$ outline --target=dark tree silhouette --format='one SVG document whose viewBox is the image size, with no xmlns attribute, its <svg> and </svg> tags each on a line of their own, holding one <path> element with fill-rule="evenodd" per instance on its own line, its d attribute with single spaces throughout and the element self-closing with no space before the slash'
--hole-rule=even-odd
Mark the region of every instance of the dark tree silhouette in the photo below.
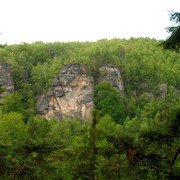
<svg viewBox="0 0 180 180">
<path fill-rule="evenodd" d="M 170 15 L 170 21 L 172 21 L 176 23 L 177 25 L 178 26 L 174 26 L 166 28 L 168 33 L 170 33 L 170 35 L 166 40 L 162 42 L 163 49 L 167 50 L 167 49 L 178 52 L 180 49 L 180 13 L 178 12 L 171 12 Z"/>
</svg>

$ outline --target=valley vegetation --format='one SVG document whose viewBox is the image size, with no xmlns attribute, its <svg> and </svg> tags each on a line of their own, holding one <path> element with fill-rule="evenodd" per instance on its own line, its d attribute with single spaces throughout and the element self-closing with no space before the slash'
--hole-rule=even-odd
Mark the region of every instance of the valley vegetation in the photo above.
<svg viewBox="0 0 180 180">
<path fill-rule="evenodd" d="M 38 42 L 30 44 L 24 43 L 17 45 L 5 45 L 0 47 L 0 62 L 4 62 L 12 65 L 12 73 L 15 84 L 15 92 L 5 98 L 4 103 L 0 105 L 0 179 L 6 180 L 7 179 L 42 179 L 44 180 L 55 179 L 69 180 L 74 179 L 78 180 L 82 179 L 113 180 L 120 179 L 124 180 L 159 179 L 180 179 L 180 173 L 180 70 L 180 54 L 169 50 L 164 50 L 159 46 L 162 42 L 154 39 L 144 38 L 132 38 L 128 40 L 124 39 L 113 39 L 109 40 L 103 39 L 96 42 L 88 42 L 48 43 Z M 111 64 L 119 68 L 124 82 L 125 90 L 125 94 L 121 95 L 116 89 L 106 82 L 96 85 L 94 92 L 94 99 L 95 107 L 92 113 L 92 119 L 84 119 L 83 122 L 78 119 L 65 118 L 61 123 L 55 119 L 48 120 L 36 114 L 35 106 L 38 97 L 50 89 L 52 80 L 59 72 L 63 65 L 71 63 L 83 63 L 87 64 L 89 72 L 95 71 L 100 65 Z M 0 86 L 0 94 L 4 91 Z"/>
</svg>

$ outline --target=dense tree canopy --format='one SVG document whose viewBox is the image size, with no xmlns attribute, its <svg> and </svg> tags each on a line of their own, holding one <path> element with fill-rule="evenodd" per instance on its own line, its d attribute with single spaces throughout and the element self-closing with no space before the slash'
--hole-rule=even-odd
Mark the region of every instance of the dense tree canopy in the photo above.
<svg viewBox="0 0 180 180">
<path fill-rule="evenodd" d="M 95 98 L 94 101 L 96 109 L 100 111 L 100 116 L 102 117 L 107 114 L 111 116 L 116 122 L 123 123 L 124 117 L 124 105 L 122 101 L 122 97 L 120 96 L 120 92 L 116 89 L 112 87 L 109 83 L 105 82 L 99 83 L 101 84 L 96 85 L 94 94 Z"/>
<path fill-rule="evenodd" d="M 154 39 L 144 38 L 132 38 L 128 40 L 122 39 L 101 40 L 93 42 L 45 43 L 39 42 L 31 44 L 23 43 L 23 44 L 0 47 L 0 62 L 5 62 L 12 65 L 12 72 L 15 84 L 15 92 L 3 98 L 5 103 L 0 105 L 0 179 L 6 180 L 7 179 L 64 179 L 111 179 L 115 180 L 124 179 L 179 179 L 180 175 L 180 151 L 179 147 L 180 141 L 180 110 L 179 106 L 180 102 L 180 54 L 175 52 L 168 51 L 164 51 L 158 46 L 161 42 Z M 61 123 L 55 119 L 48 121 L 42 117 L 36 115 L 35 104 L 37 97 L 51 89 L 51 83 L 56 74 L 58 74 L 62 66 L 69 63 L 87 63 L 89 73 L 100 65 L 111 64 L 119 68 L 124 82 L 125 92 L 123 98 L 117 90 L 107 83 L 98 84 L 95 88 L 94 95 L 94 100 L 96 109 L 93 113 L 92 120 L 84 120 L 83 122 L 78 119 L 69 119 L 67 116 Z M 0 98 L 5 88 L 0 86 Z M 46 71 L 46 78 L 43 76 Z"/>
</svg>

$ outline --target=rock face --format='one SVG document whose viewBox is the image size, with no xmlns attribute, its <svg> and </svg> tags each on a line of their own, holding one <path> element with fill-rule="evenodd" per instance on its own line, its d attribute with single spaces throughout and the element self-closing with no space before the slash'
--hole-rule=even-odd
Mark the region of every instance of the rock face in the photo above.
<svg viewBox="0 0 180 180">
<path fill-rule="evenodd" d="M 86 65 L 82 64 L 70 64 L 64 66 L 61 70 L 60 74 L 55 77 L 52 83 L 53 91 L 46 94 L 40 97 L 37 103 L 37 113 L 44 115 L 48 119 L 53 117 L 57 119 L 62 120 L 66 116 L 73 118 L 77 117 L 82 119 L 91 118 L 91 112 L 93 108 L 93 97 L 94 83 L 95 81 L 93 77 L 87 74 Z M 98 83 L 103 81 L 107 81 L 122 92 L 124 91 L 123 83 L 121 78 L 120 71 L 116 68 L 112 66 L 104 66 L 99 68 L 98 77 L 96 81 Z"/>
<path fill-rule="evenodd" d="M 0 103 L 3 103 L 3 98 L 4 96 L 9 94 L 13 92 L 14 92 L 14 83 L 11 72 L 12 72 L 12 70 L 11 65 L 5 63 L 1 63 L 0 61 L 0 87 L 2 91 L 2 93 L 0 95 Z"/>
<path fill-rule="evenodd" d="M 104 82 L 104 81 L 108 82 L 114 87 L 115 87 L 120 90 L 121 94 L 124 94 L 124 84 L 121 76 L 120 71 L 117 67 L 110 65 L 105 65 L 107 66 L 103 66 L 99 68 L 99 71 L 97 79 L 97 83 Z"/>
<path fill-rule="evenodd" d="M 71 64 L 69 65 L 65 65 L 61 70 L 60 74 L 55 77 L 52 83 L 53 87 L 53 91 L 43 96 L 38 100 L 37 107 L 38 113 L 43 114 L 44 114 L 47 119 L 54 117 L 59 120 L 63 119 L 64 116 L 68 116 L 73 118 L 78 117 L 82 118 L 82 119 L 90 117 L 92 108 L 93 108 L 93 79 L 92 77 L 87 75 L 86 70 L 86 65 L 80 64 Z"/>
<path fill-rule="evenodd" d="M 167 85 L 165 84 L 160 84 L 158 85 L 160 93 L 160 97 L 165 97 L 167 94 Z"/>
</svg>

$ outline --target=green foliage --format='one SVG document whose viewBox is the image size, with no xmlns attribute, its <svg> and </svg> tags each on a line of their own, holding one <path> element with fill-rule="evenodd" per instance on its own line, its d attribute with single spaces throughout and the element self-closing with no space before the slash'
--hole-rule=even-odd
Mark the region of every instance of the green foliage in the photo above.
<svg viewBox="0 0 180 180">
<path fill-rule="evenodd" d="M 177 24 L 179 25 L 175 27 L 174 26 L 170 27 L 167 28 L 167 32 L 171 34 L 170 35 L 162 44 L 162 45 L 165 50 L 170 49 L 170 50 L 178 52 L 180 48 L 180 13 L 176 12 L 171 12 L 170 15 L 170 21 L 172 21 L 176 23 Z"/>
<path fill-rule="evenodd" d="M 22 115 L 18 113 L 14 112 L 11 112 L 6 114 L 1 117 L 0 122 L 1 135 L 0 144 L 4 146 L 19 146 L 19 144 L 23 143 L 23 142 L 25 138 L 24 133 L 25 135 L 25 126 L 22 120 Z"/>
<path fill-rule="evenodd" d="M 23 113 L 24 107 L 22 103 L 21 104 L 22 96 L 20 94 L 16 93 L 12 93 L 12 94 L 5 97 L 4 100 L 4 105 L 2 106 L 2 110 L 4 113 L 15 112 Z"/>
<path fill-rule="evenodd" d="M 12 73 L 15 83 L 15 92 L 4 98 L 4 104 L 0 106 L 0 179 L 93 179 L 179 179 L 180 174 L 179 135 L 180 134 L 179 115 L 180 93 L 179 95 L 180 81 L 180 76 L 179 72 L 180 66 L 180 54 L 169 51 L 163 51 L 158 46 L 160 42 L 154 39 L 142 38 L 132 38 L 128 40 L 123 39 L 101 40 L 94 42 L 45 43 L 39 42 L 31 44 L 25 44 L 6 46 L 0 49 L 0 62 L 5 62 L 11 64 L 13 69 Z M 87 70 L 90 75 L 93 71 L 94 75 L 98 66 L 106 64 L 112 64 L 119 68 L 125 85 L 125 95 L 122 97 L 117 90 L 107 83 L 101 83 L 95 87 L 95 106 L 99 113 L 93 113 L 93 120 L 84 120 L 84 122 L 78 120 L 65 119 L 61 122 L 54 120 L 48 121 L 41 117 L 35 116 L 35 98 L 52 88 L 51 83 L 53 79 L 63 65 L 69 63 L 86 63 L 88 68 Z M 167 89 L 161 90 L 159 84 L 163 84 Z M 0 92 L 2 95 L 4 90 L 1 86 Z"/>
<path fill-rule="evenodd" d="M 4 89 L 2 85 L 0 85 L 0 96 L 2 92 L 3 94 L 4 90 Z"/>
<path fill-rule="evenodd" d="M 0 174 L 2 175 L 2 179 L 8 179 L 9 176 L 13 169 L 19 161 L 20 160 L 18 155 L 17 155 L 20 150 L 21 146 L 24 144 L 26 139 L 25 126 L 22 119 L 22 115 L 18 113 L 12 112 L 2 116 L 0 119 L 0 164 L 1 164 L 0 169 Z"/>
<path fill-rule="evenodd" d="M 33 92 L 28 89 L 25 93 L 23 90 L 21 94 L 16 92 L 17 93 L 13 93 L 4 97 L 3 104 L 1 108 L 2 109 L 2 113 L 7 114 L 5 113 L 16 112 L 20 113 L 24 116 L 23 117 L 24 122 L 27 122 L 30 117 L 35 113 L 34 106 L 34 98 L 32 93 Z M 28 88 L 28 85 L 26 84 L 24 84 L 24 89 Z"/>
<path fill-rule="evenodd" d="M 122 98 L 119 93 L 117 89 L 113 88 L 110 84 L 106 82 L 99 83 L 101 84 L 96 85 L 94 92 L 94 97 L 95 95 L 94 101 L 96 109 L 100 111 L 100 116 L 102 117 L 107 114 L 109 114 L 116 122 L 123 123 L 124 117 L 124 106 L 122 100 Z"/>
</svg>

